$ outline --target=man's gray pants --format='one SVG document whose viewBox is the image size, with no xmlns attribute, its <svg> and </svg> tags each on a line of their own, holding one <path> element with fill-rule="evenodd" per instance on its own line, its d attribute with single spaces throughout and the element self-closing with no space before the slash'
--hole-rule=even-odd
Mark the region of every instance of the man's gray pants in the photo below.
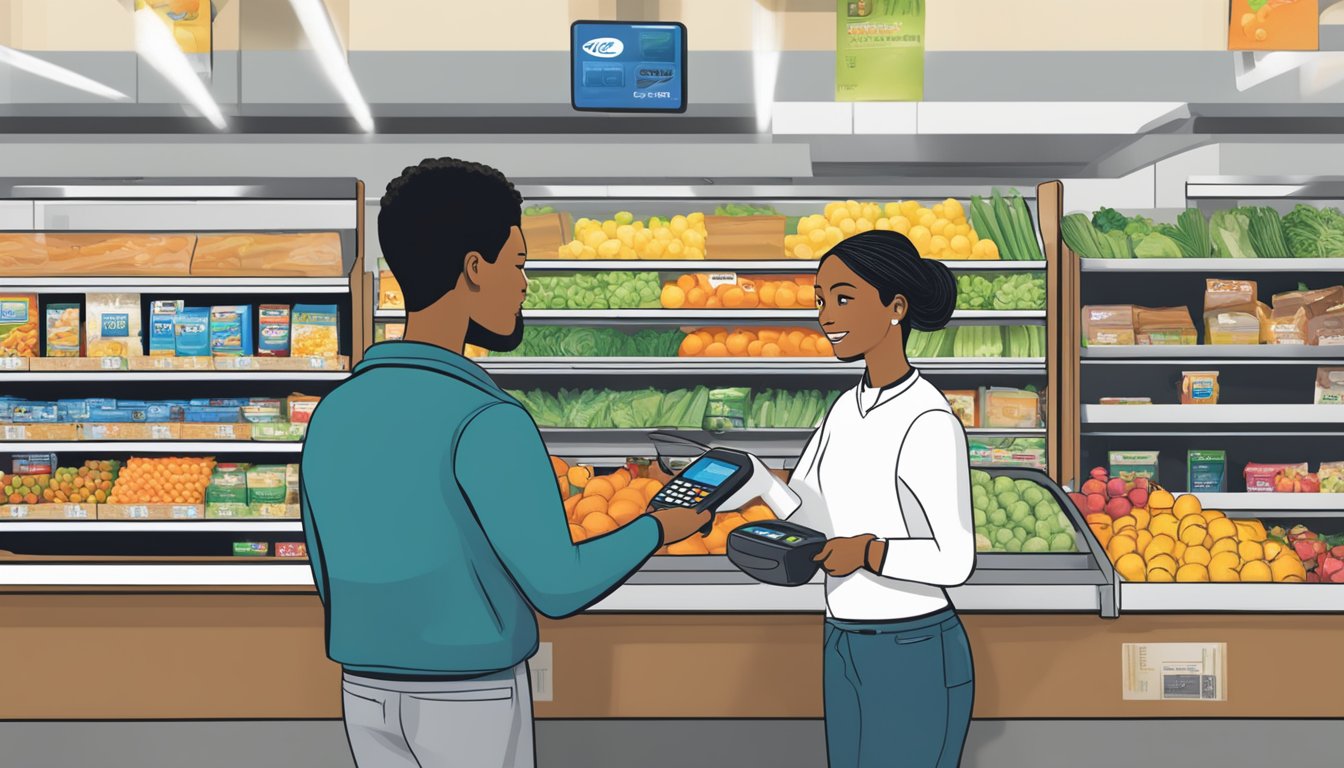
<svg viewBox="0 0 1344 768">
<path fill-rule="evenodd" d="M 344 719 L 350 746 L 358 768 L 535 768 L 535 757 L 531 690 L 527 665 L 523 662 L 513 669 L 495 675 L 463 681 L 433 682 L 386 681 L 345 674 L 343 678 Z"/>
</svg>

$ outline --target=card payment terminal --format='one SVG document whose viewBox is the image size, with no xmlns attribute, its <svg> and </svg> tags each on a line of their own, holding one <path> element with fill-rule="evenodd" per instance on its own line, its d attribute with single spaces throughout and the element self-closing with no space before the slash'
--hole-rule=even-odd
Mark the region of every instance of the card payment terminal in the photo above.
<svg viewBox="0 0 1344 768">
<path fill-rule="evenodd" d="M 761 582 L 781 586 L 798 586 L 809 582 L 820 566 L 814 559 L 828 539 L 820 532 L 785 521 L 764 521 L 737 527 L 728 537 L 727 553 L 731 562 L 744 572 Z"/>
<path fill-rule="evenodd" d="M 669 481 L 651 501 L 650 506 L 655 509 L 682 507 L 711 511 L 711 522 L 701 529 L 702 535 L 712 531 L 712 514 L 722 503 L 748 482 L 754 471 L 750 455 L 732 450 L 715 448 L 706 452 Z"/>
</svg>

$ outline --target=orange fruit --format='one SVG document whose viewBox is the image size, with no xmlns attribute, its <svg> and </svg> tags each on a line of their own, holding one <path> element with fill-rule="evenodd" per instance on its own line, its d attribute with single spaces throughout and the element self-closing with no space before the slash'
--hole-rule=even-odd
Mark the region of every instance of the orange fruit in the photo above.
<svg viewBox="0 0 1344 768">
<path fill-rule="evenodd" d="M 696 287 L 687 292 L 686 297 L 686 306 L 697 308 L 702 308 L 706 307 L 708 297 L 708 293 L 700 287 Z"/>
<path fill-rule="evenodd" d="M 730 530 L 721 526 L 715 526 L 710 533 L 702 537 L 702 541 L 711 554 L 717 549 L 726 548 L 727 540 Z"/>
<path fill-rule="evenodd" d="M 787 285 L 784 285 L 777 289 L 775 295 L 777 308 L 791 308 L 795 307 L 797 300 L 797 293 L 793 288 Z"/>
<path fill-rule="evenodd" d="M 691 275 L 682 275 L 677 279 L 676 284 L 682 291 L 687 293 L 697 286 L 695 277 Z"/>
<path fill-rule="evenodd" d="M 727 352 L 730 356 L 739 357 L 744 356 L 747 352 L 751 343 L 745 334 L 735 333 L 729 336 L 726 345 Z"/>
<path fill-rule="evenodd" d="M 1202 511 L 1201 505 L 1196 497 L 1190 494 L 1185 494 L 1175 501 L 1173 509 L 1175 516 L 1179 518 L 1184 518 L 1191 515 L 1199 515 Z"/>
<path fill-rule="evenodd" d="M 719 296 L 725 308 L 742 308 L 746 301 L 746 293 L 739 287 L 734 286 Z"/>
<path fill-rule="evenodd" d="M 744 519 L 748 522 L 757 522 L 777 519 L 774 514 L 766 505 L 754 505 L 745 509 L 741 514 Z"/>
<path fill-rule="evenodd" d="M 661 305 L 665 308 L 676 309 L 683 307 L 686 303 L 687 299 L 687 295 L 685 291 L 678 286 L 673 284 L 668 284 L 663 287 L 660 298 Z"/>
<path fill-rule="evenodd" d="M 779 344 L 771 342 L 765 344 L 762 348 L 762 357 L 780 357 L 783 353 L 783 352 Z"/>
<path fill-rule="evenodd" d="M 584 517 L 581 524 L 590 537 L 597 537 L 615 530 L 619 527 L 616 522 L 608 515 L 602 512 L 594 512 Z"/>
<path fill-rule="evenodd" d="M 727 331 L 723 329 L 716 329 L 714 336 L 714 341 L 720 343 L 726 343 L 729 335 Z"/>
<path fill-rule="evenodd" d="M 629 486 L 632 479 L 628 470 L 623 468 L 615 471 L 603 478 L 612 484 L 614 491 L 618 491 Z"/>
<path fill-rule="evenodd" d="M 608 508 L 608 501 L 600 496 L 588 496 L 582 498 L 575 508 L 573 517 L 582 520 L 591 514 L 598 513 L 605 513 Z"/>
<path fill-rule="evenodd" d="M 706 345 L 701 337 L 695 334 L 688 334 L 682 341 L 678 351 L 678 356 L 693 357 L 701 355 L 704 351 Z"/>
<path fill-rule="evenodd" d="M 776 307 L 776 297 L 777 285 L 772 282 L 768 282 L 761 286 L 758 292 L 760 305 L 766 307 L 771 308 Z"/>
<path fill-rule="evenodd" d="M 687 539 L 668 546 L 668 554 L 673 555 L 708 555 L 709 551 L 704 542 L 703 538 L 697 535 L 693 535 Z"/>
<path fill-rule="evenodd" d="M 580 525 L 570 523 L 568 526 L 572 542 L 577 543 L 581 542 L 588 537 L 586 530 Z"/>
<path fill-rule="evenodd" d="M 716 341 L 706 347 L 704 357 L 729 357 L 727 345 L 723 342 Z"/>
<path fill-rule="evenodd" d="M 760 294 L 753 290 L 751 291 L 745 291 L 744 308 L 757 308 L 760 304 Z"/>
<path fill-rule="evenodd" d="M 817 339 L 812 336 L 807 336 L 800 342 L 800 354 L 803 356 L 816 356 L 817 352 L 816 343 Z"/>
<path fill-rule="evenodd" d="M 758 339 L 749 343 L 747 349 L 747 355 L 751 357 L 757 357 L 761 356 L 765 344 L 766 343 Z"/>
<path fill-rule="evenodd" d="M 706 308 L 722 308 L 722 301 L 716 296 L 711 296 L 707 301 L 705 305 Z"/>
<path fill-rule="evenodd" d="M 565 500 L 564 507 L 567 519 L 577 522 L 576 515 L 576 511 L 579 504 L 583 501 L 583 497 L 579 495 L 574 495 Z"/>
<path fill-rule="evenodd" d="M 616 489 L 610 480 L 604 477 L 596 477 L 589 481 L 584 490 L 585 497 L 595 496 L 599 496 L 608 501 L 614 494 Z"/>
<path fill-rule="evenodd" d="M 567 477 L 561 476 L 557 476 L 557 481 L 558 489 L 560 493 L 562 500 L 570 497 L 571 493 L 571 489 Z"/>
<path fill-rule="evenodd" d="M 647 501 L 647 497 L 645 493 L 643 483 L 637 486 L 632 483 L 631 486 L 617 490 L 610 501 L 610 505 L 613 507 L 619 502 L 624 501 L 636 504 L 640 507 L 641 511 L 645 508 Z"/>
<path fill-rule="evenodd" d="M 834 351 L 832 346 L 828 339 L 823 336 L 816 341 L 816 348 L 818 356 L 829 357 L 834 357 Z"/>
<path fill-rule="evenodd" d="M 1150 510 L 1171 510 L 1175 504 L 1175 500 L 1171 493 L 1164 489 L 1158 488 L 1150 493 L 1148 505 Z"/>
<path fill-rule="evenodd" d="M 642 502 L 633 502 L 627 499 L 621 499 L 612 501 L 607 513 L 618 525 L 623 526 L 629 523 L 644 513 L 646 506 Z"/>
<path fill-rule="evenodd" d="M 715 518 L 714 525 L 723 527 L 730 531 L 747 523 L 748 522 L 743 515 L 736 513 L 719 514 Z"/>
<path fill-rule="evenodd" d="M 800 284 L 797 293 L 797 302 L 801 308 L 812 308 L 816 306 L 815 288 L 810 283 L 805 285 Z"/>
</svg>

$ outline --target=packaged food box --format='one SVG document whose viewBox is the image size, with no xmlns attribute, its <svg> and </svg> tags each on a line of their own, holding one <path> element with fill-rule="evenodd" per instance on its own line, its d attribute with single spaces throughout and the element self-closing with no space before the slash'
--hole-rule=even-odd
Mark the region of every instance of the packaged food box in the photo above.
<svg viewBox="0 0 1344 768">
<path fill-rule="evenodd" d="M 255 424 L 272 424 L 285 421 L 285 406 L 283 400 L 276 398 L 254 398 L 241 407 L 241 416 L 244 421 Z"/>
<path fill-rule="evenodd" d="M 722 432 L 743 428 L 746 423 L 746 418 L 750 410 L 750 389 L 736 387 L 714 389 L 709 391 L 709 399 L 704 418 L 703 428 L 710 432 Z"/>
<path fill-rule="evenodd" d="M 1212 313 L 1229 312 L 1255 315 L 1258 298 L 1257 284 L 1253 281 L 1221 279 L 1207 279 L 1204 298 L 1203 311 L 1206 317 Z"/>
<path fill-rule="evenodd" d="M 210 347 L 212 356 L 238 357 L 252 354 L 254 347 L 252 309 L 251 305 L 224 305 L 212 307 L 210 313 Z"/>
<path fill-rule="evenodd" d="M 1009 388 L 991 388 L 982 389 L 979 413 L 980 426 L 988 428 L 1000 428 L 1023 429 L 1036 428 L 1040 426 L 1040 398 L 1036 392 Z"/>
<path fill-rule="evenodd" d="M 202 307 L 185 307 L 176 314 L 174 321 L 174 338 L 176 355 L 180 357 L 206 357 L 211 356 L 210 309 Z"/>
<path fill-rule="evenodd" d="M 1217 404 L 1220 391 L 1218 381 L 1219 371 L 1185 371 L 1182 375 L 1181 397 L 1180 401 L 1182 405 L 1199 404 Z"/>
<path fill-rule="evenodd" d="M 978 409 L 979 393 L 975 390 L 951 390 L 942 392 L 954 412 L 965 428 L 974 428 L 979 426 Z"/>
<path fill-rule="evenodd" d="M 1317 473 L 1320 484 L 1320 493 L 1344 493 L 1344 462 L 1322 462 Z"/>
<path fill-rule="evenodd" d="M 1260 340 L 1260 324 L 1258 318 L 1252 314 L 1231 312 L 1219 312 L 1206 315 L 1206 343 L 1213 345 L 1258 345 Z"/>
<path fill-rule="evenodd" d="M 320 401 L 320 397 L 297 394 L 291 394 L 287 400 L 288 421 L 297 424 L 306 424 L 310 422 L 311 416 Z"/>
<path fill-rule="evenodd" d="M 39 351 L 38 302 L 36 294 L 0 294 L 0 357 L 38 357 Z"/>
<path fill-rule="evenodd" d="M 1307 323 L 1307 336 L 1309 345 L 1329 346 L 1344 345 L 1344 310 L 1339 310 L 1310 318 Z"/>
<path fill-rule="evenodd" d="M 113 422 L 109 423 L 85 423 L 81 425 L 81 435 L 83 440 L 114 440 L 121 441 L 144 440 L 168 440 L 177 439 L 178 432 L 175 424 L 153 424 L 142 422 Z"/>
<path fill-rule="evenodd" d="M 387 265 L 385 259 L 379 259 L 379 278 L 378 309 L 389 310 L 400 310 L 405 309 L 404 295 L 398 281 Z M 529 239 L 529 251 L 533 246 Z"/>
<path fill-rule="evenodd" d="M 136 357 L 143 356 L 140 297 L 139 293 L 88 293 L 85 301 L 87 320 L 87 352 L 90 357 Z"/>
<path fill-rule="evenodd" d="M 1046 465 L 1046 451 L 1043 440 L 1032 444 L 1025 440 L 1003 439 L 975 438 L 968 441 L 969 459 L 971 466 L 988 466 L 1044 469 Z"/>
<path fill-rule="evenodd" d="M 403 338 L 405 330 L 405 323 L 377 322 L 374 328 L 374 339 L 375 343 L 398 340 Z M 467 356 L 472 357 L 469 353 Z"/>
<path fill-rule="evenodd" d="M 269 544 L 265 542 L 233 542 L 233 555 L 237 557 L 265 557 L 269 555 Z"/>
<path fill-rule="evenodd" d="M 1137 345 L 1193 345 L 1199 343 L 1196 327 L 1186 307 L 1155 308 L 1135 308 L 1135 331 Z"/>
<path fill-rule="evenodd" d="M 49 304 L 46 309 L 46 341 L 45 356 L 50 357 L 79 357 L 83 354 L 81 314 L 79 304 L 61 303 L 59 304 Z"/>
<path fill-rule="evenodd" d="M 54 424 L 59 423 L 59 408 L 56 402 L 25 401 L 14 404 L 10 411 L 10 420 L 16 424 Z"/>
<path fill-rule="evenodd" d="M 301 357 L 337 357 L 339 353 L 338 312 L 336 305 L 310 305 L 298 304 L 293 307 L 291 327 L 291 355 Z"/>
<path fill-rule="evenodd" d="M 1326 404 L 1333 405 L 1344 404 L 1344 368 L 1334 368 L 1322 367 L 1317 369 L 1314 403 L 1320 405 Z"/>
<path fill-rule="evenodd" d="M 1219 450 L 1190 450 L 1187 456 L 1187 487 L 1190 493 L 1209 492 L 1226 493 L 1226 452 Z"/>
<path fill-rule="evenodd" d="M 248 501 L 248 464 L 218 464 L 214 469 L 205 492 L 205 500 L 207 504 L 237 504 L 246 505 Z"/>
<path fill-rule="evenodd" d="M 306 434 L 307 424 L 301 423 L 297 424 L 281 422 L 282 423 L 263 423 L 253 424 L 251 428 L 251 439 L 259 441 L 294 442 L 301 441 Z"/>
<path fill-rule="evenodd" d="M 284 504 L 287 496 L 286 475 L 286 465 L 260 465 L 251 467 L 247 471 L 247 503 L 252 504 Z"/>
<path fill-rule="evenodd" d="M 258 311 L 257 356 L 289 357 L 290 353 L 291 339 L 291 311 L 289 305 L 265 304 L 260 306 Z"/>
<path fill-rule="evenodd" d="M 184 309 L 184 302 L 180 300 L 156 300 L 151 303 L 149 349 L 150 356 L 176 356 L 176 341 L 175 322 L 177 314 Z"/>
<path fill-rule="evenodd" d="M 275 555 L 278 558 L 307 558 L 306 542 L 276 542 Z"/>
<path fill-rule="evenodd" d="M 251 403 L 251 398 L 192 398 L 187 403 L 192 406 L 204 406 L 220 408 L 235 408 L 239 409 Z"/>
<path fill-rule="evenodd" d="M 183 410 L 183 421 L 192 424 L 226 424 L 237 423 L 241 421 L 241 409 L 237 407 L 223 406 L 210 406 L 188 405 Z"/>
<path fill-rule="evenodd" d="M 292 505 L 298 505 L 300 502 L 300 486 L 299 477 L 300 464 L 296 463 L 286 464 L 286 503 Z"/>
<path fill-rule="evenodd" d="M 1130 305 L 1083 306 L 1083 327 L 1087 346 L 1132 345 L 1136 343 L 1134 320 L 1135 307 Z"/>
<path fill-rule="evenodd" d="M 1156 451 L 1109 451 L 1108 458 L 1110 477 L 1123 479 L 1127 482 L 1141 477 L 1156 482 L 1158 478 L 1158 472 L 1160 452 Z"/>
<path fill-rule="evenodd" d="M 53 474 L 57 466 L 57 455 L 53 453 L 24 453 L 13 455 L 11 463 L 11 474 L 18 475 L 26 475 Z"/>
<path fill-rule="evenodd" d="M 1308 463 L 1298 463 L 1271 464 L 1253 462 L 1246 465 L 1244 472 L 1247 491 L 1252 493 L 1295 492 L 1300 488 L 1300 478 L 1308 473 Z"/>
<path fill-rule="evenodd" d="M 251 436 L 251 425 L 243 423 L 198 423 L 184 423 L 180 425 L 181 435 L 180 439 L 187 440 L 249 440 Z"/>
</svg>

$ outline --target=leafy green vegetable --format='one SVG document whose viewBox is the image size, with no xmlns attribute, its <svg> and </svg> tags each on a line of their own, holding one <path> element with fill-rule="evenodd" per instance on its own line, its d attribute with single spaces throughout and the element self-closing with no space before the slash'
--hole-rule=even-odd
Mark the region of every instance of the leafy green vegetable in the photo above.
<svg viewBox="0 0 1344 768">
<path fill-rule="evenodd" d="M 1092 218 L 1092 225 L 1103 234 L 1118 230 L 1123 231 L 1128 224 L 1128 220 L 1124 215 L 1113 209 L 1103 207 L 1094 214 Z"/>
<path fill-rule="evenodd" d="M 491 353 L 495 356 L 512 357 L 675 357 L 685 334 L 679 331 L 646 330 L 630 335 L 613 328 L 587 328 L 560 326 L 527 326 L 522 343 L 516 350 L 505 353 Z"/>
<path fill-rule="evenodd" d="M 1209 237 L 1208 225 L 1202 213 L 1197 209 L 1190 208 L 1178 215 L 1176 225 L 1158 224 L 1154 230 L 1171 239 L 1181 251 L 1181 256 L 1185 258 L 1209 258 L 1212 246 Z"/>
<path fill-rule="evenodd" d="M 753 216 L 758 215 L 777 216 L 782 214 L 772 206 L 755 206 L 745 203 L 729 203 L 715 207 L 714 215 L 723 216 Z"/>
<path fill-rule="evenodd" d="M 1250 223 L 1250 235 L 1253 248 L 1259 258 L 1291 258 L 1292 253 L 1284 234 L 1279 215 L 1273 208 L 1252 206 L 1238 209 L 1238 211 L 1247 217 Z"/>
<path fill-rule="evenodd" d="M 1216 256 L 1220 258 L 1255 258 L 1256 254 L 1249 235 L 1250 221 L 1248 217 L 1234 210 L 1222 210 L 1214 213 L 1210 220 L 1210 234 Z"/>
<path fill-rule="evenodd" d="M 964 310 L 982 310 L 989 309 L 992 304 L 995 292 L 994 285 L 982 275 L 962 273 L 957 276 L 957 297 L 956 308 Z"/>
<path fill-rule="evenodd" d="M 1153 223 L 1151 219 L 1141 216 L 1136 216 L 1128 220 L 1124 228 L 1124 232 L 1131 237 L 1146 235 L 1153 231 Z"/>
<path fill-rule="evenodd" d="M 1156 232 L 1152 232 L 1143 236 L 1135 241 L 1134 251 L 1136 258 L 1182 258 L 1182 252 L 1176 241 L 1166 235 Z"/>
<path fill-rule="evenodd" d="M 1312 258 L 1331 257 L 1344 255 L 1344 216 L 1335 208 L 1319 209 L 1299 203 L 1293 210 L 1283 217 L 1282 228 L 1293 256 L 1299 258 Z"/>
</svg>

